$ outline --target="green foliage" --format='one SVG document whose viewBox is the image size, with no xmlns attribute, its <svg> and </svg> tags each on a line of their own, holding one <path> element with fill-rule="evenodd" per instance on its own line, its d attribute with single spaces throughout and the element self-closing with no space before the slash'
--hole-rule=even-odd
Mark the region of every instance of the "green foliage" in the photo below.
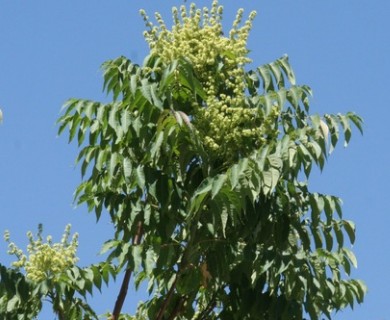
<svg viewBox="0 0 390 320">
<path fill-rule="evenodd" d="M 348 279 L 352 267 L 356 267 L 356 259 L 345 243 L 355 241 L 354 223 L 343 219 L 340 198 L 311 192 L 301 174 L 302 170 L 309 179 L 313 163 L 322 169 L 339 140 L 341 131 L 346 146 L 351 138 L 351 123 L 361 130 L 361 118 L 353 113 L 320 116 L 309 114 L 310 87 L 296 84 L 295 76 L 286 56 L 250 71 L 244 71 L 242 63 L 231 67 L 232 52 L 214 50 L 219 58 L 202 63 L 202 58 L 187 56 L 180 49 L 184 42 L 211 34 L 206 30 L 220 23 L 214 1 L 212 17 L 201 25 L 200 13 L 192 7 L 190 13 L 181 8 L 183 22 L 175 18 L 175 28 L 169 34 L 159 14 L 160 31 L 154 28 L 147 34 L 152 51 L 141 67 L 122 57 L 103 64 L 106 91 L 113 94 L 114 102 L 107 104 L 75 99 L 68 102 L 60 122 L 60 132 L 68 126 L 71 140 L 76 139 L 82 148 L 78 158 L 83 176 L 89 175 L 77 189 L 78 203 L 86 203 L 99 219 L 103 211 L 108 212 L 115 227 L 115 238 L 105 243 L 106 250 L 110 250 L 109 261 L 116 261 L 119 268 L 134 270 L 137 284 L 147 279 L 152 298 L 138 307 L 137 316 L 153 319 L 170 319 L 175 317 L 185 319 L 301 319 L 304 311 L 314 320 L 325 314 L 329 319 L 333 311 L 362 302 L 365 290 L 362 281 Z M 143 242 L 134 246 L 130 243 L 141 223 Z M 214 131 L 220 138 L 212 140 L 216 147 L 211 148 L 207 137 Z M 160 39 L 167 49 L 159 56 Z M 214 83 L 207 82 L 209 75 L 216 76 Z M 230 78 L 230 85 L 225 87 L 221 81 Z M 238 79 L 245 85 L 234 90 Z M 169 47 L 178 49 L 169 55 Z M 195 32 L 200 29 L 206 32 L 200 34 Z"/>
<path fill-rule="evenodd" d="M 244 69 L 249 60 L 246 42 L 255 13 L 240 27 L 243 13 L 240 9 L 227 38 L 222 33 L 222 7 L 214 0 L 212 8 L 199 10 L 193 5 L 173 10 L 174 27 L 169 31 L 160 15 L 155 14 L 159 27 L 154 27 L 143 11 L 144 20 L 150 29 L 145 35 L 151 50 L 141 66 L 122 56 L 103 64 L 105 90 L 114 100 L 107 104 L 81 99 L 69 99 L 59 120 L 59 133 L 69 130 L 69 142 L 77 141 L 80 151 L 76 160 L 80 164 L 83 181 L 76 189 L 76 201 L 95 213 L 97 220 L 104 214 L 109 214 L 114 227 L 113 237 L 103 244 L 102 252 L 109 253 L 105 262 L 82 269 L 73 266 L 59 273 L 55 283 L 51 279 L 35 282 L 12 269 L 2 269 L 0 310 L 35 316 L 40 308 L 40 297 L 50 297 L 56 314 L 67 311 L 66 319 L 94 319 L 96 315 L 85 302 L 86 296 L 121 272 L 125 272 L 124 289 L 133 272 L 136 287 L 147 280 L 150 299 L 140 303 L 135 316 L 119 315 L 125 296 L 121 289 L 111 319 L 302 319 L 305 313 L 313 320 L 325 316 L 330 320 L 333 312 L 363 301 L 366 288 L 361 281 L 350 278 L 352 268 L 357 266 L 356 258 L 349 248 L 355 241 L 355 226 L 353 222 L 343 219 L 340 198 L 311 191 L 308 182 L 313 165 L 323 169 L 328 157 L 341 139 L 347 145 L 350 141 L 353 125 L 362 132 L 362 119 L 354 113 L 317 115 L 310 113 L 311 89 L 305 85 L 298 85 L 287 55 L 252 70 Z M 34 303 L 24 304 L 29 295 L 20 296 L 16 286 L 25 286 L 22 292 L 34 292 Z"/>
<path fill-rule="evenodd" d="M 17 319 L 20 320 L 35 319 L 41 308 L 41 302 L 39 298 L 31 294 L 33 287 L 19 271 L 0 265 L 0 315 L 3 320 L 13 320 Z"/>
<path fill-rule="evenodd" d="M 7 268 L 0 265 L 0 292 L 1 296 L 0 301 L 0 315 L 1 319 L 37 319 L 38 315 L 42 308 L 42 301 L 48 301 L 52 305 L 53 311 L 60 320 L 70 319 L 75 320 L 86 320 L 99 319 L 95 312 L 87 303 L 87 294 L 91 294 L 93 286 L 100 289 L 103 277 L 106 283 L 109 275 L 115 275 L 115 271 L 112 265 L 102 263 L 81 269 L 77 267 L 72 268 L 63 273 L 57 281 L 47 280 L 36 282 L 27 278 L 21 273 L 12 268 Z"/>
<path fill-rule="evenodd" d="M 43 229 L 40 224 L 36 239 L 28 231 L 29 244 L 27 248 L 28 258 L 14 243 L 10 242 L 10 236 L 7 231 L 4 238 L 9 244 L 9 254 L 16 255 L 17 259 L 12 265 L 12 269 L 0 265 L 0 319 L 36 319 L 41 309 L 43 300 L 49 301 L 52 305 L 54 312 L 60 320 L 70 319 L 75 320 L 97 319 L 97 315 L 87 303 L 87 294 L 92 294 L 93 286 L 101 290 L 102 280 L 108 284 L 109 278 L 116 275 L 115 269 L 111 264 L 105 263 L 90 266 L 82 269 L 74 265 L 76 260 L 75 253 L 77 246 L 77 233 L 69 244 L 70 225 L 67 226 L 60 243 L 52 243 L 51 237 L 47 236 L 47 242 L 43 243 L 42 233 Z M 24 273 L 19 272 L 21 268 L 25 269 Z"/>
</svg>

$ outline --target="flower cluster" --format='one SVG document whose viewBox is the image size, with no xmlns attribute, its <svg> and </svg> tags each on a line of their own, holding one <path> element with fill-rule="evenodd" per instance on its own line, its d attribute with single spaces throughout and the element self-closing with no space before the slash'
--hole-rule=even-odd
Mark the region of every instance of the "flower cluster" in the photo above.
<svg viewBox="0 0 390 320">
<path fill-rule="evenodd" d="M 255 149 L 266 143 L 268 139 L 275 137 L 278 133 L 276 121 L 280 114 L 280 107 L 274 106 L 269 114 L 265 115 L 262 109 L 245 107 L 230 107 L 222 102 L 218 102 L 219 108 L 207 108 L 198 113 L 196 120 L 198 130 L 204 133 L 204 142 L 210 153 L 215 154 L 216 158 L 223 158 L 225 162 L 236 161 L 239 157 L 248 155 Z"/>
<path fill-rule="evenodd" d="M 171 31 L 167 29 L 166 25 L 159 13 L 154 14 L 160 27 L 153 26 L 145 12 L 141 10 L 143 16 L 146 24 L 151 30 L 145 32 L 144 36 L 149 45 L 151 50 L 151 54 L 157 54 L 164 62 L 170 62 L 181 57 L 185 57 L 191 61 L 197 73 L 201 80 L 208 82 L 209 76 L 213 76 L 210 66 L 215 66 L 216 62 L 222 58 L 227 71 L 234 72 L 230 75 L 235 77 L 234 73 L 238 72 L 238 68 L 251 61 L 247 56 L 248 51 L 246 47 L 246 43 L 255 13 L 253 11 L 243 27 L 239 28 L 243 13 L 242 8 L 238 12 L 232 28 L 229 33 L 229 38 L 222 36 L 223 32 L 221 21 L 222 17 L 223 7 L 218 5 L 218 1 L 214 1 L 210 12 L 208 8 L 201 10 L 196 8 L 195 4 L 191 4 L 189 13 L 184 5 L 179 8 L 173 7 L 173 16 L 174 24 Z M 209 83 L 209 88 L 212 84 L 213 83 Z M 179 10 L 181 18 L 179 18 Z M 229 78 L 225 79 L 229 82 Z"/>
<path fill-rule="evenodd" d="M 145 32 L 144 36 L 149 45 L 152 55 L 157 55 L 164 63 L 169 63 L 179 58 L 186 58 L 191 62 L 196 76 L 204 88 L 207 97 L 201 105 L 194 101 L 193 105 L 192 120 L 203 140 L 205 148 L 218 158 L 238 157 L 249 150 L 263 143 L 270 125 L 275 119 L 257 108 L 250 108 L 246 102 L 246 96 L 245 65 L 251 61 L 248 57 L 247 41 L 256 12 L 251 12 L 248 19 L 242 24 L 243 12 L 242 8 L 238 11 L 228 36 L 224 36 L 222 24 L 223 7 L 218 5 L 218 1 L 214 0 L 211 9 L 205 8 L 200 10 L 192 3 L 188 11 L 185 6 L 173 9 L 173 25 L 171 30 L 168 29 L 160 14 L 154 14 L 159 26 L 154 26 L 145 12 L 141 10 L 142 15 L 149 30 Z"/>
<path fill-rule="evenodd" d="M 10 242 L 10 236 L 8 231 L 5 232 L 4 238 L 9 243 L 8 248 L 8 253 L 16 256 L 18 260 L 12 263 L 12 265 L 17 268 L 24 268 L 26 272 L 26 277 L 33 281 L 38 282 L 48 279 L 52 279 L 55 281 L 58 276 L 69 268 L 73 266 L 78 260 L 76 253 L 78 245 L 78 235 L 76 232 L 69 243 L 70 231 L 71 226 L 67 224 L 60 243 L 52 243 L 52 236 L 48 236 L 45 243 L 43 242 L 42 233 L 42 225 L 39 225 L 37 237 L 35 240 L 31 231 L 27 233 L 29 243 L 27 247 L 28 257 L 12 242 Z"/>
</svg>

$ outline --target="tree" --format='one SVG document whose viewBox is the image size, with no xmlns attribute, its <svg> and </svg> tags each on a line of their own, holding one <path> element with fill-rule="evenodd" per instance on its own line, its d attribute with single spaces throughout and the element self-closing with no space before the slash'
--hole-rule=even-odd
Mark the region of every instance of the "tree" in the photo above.
<svg viewBox="0 0 390 320">
<path fill-rule="evenodd" d="M 354 113 L 317 115 L 309 113 L 311 90 L 307 85 L 297 85 L 293 71 L 286 56 L 251 70 L 246 70 L 249 63 L 247 40 L 255 13 L 242 23 L 243 11 L 239 10 L 229 34 L 225 37 L 222 26 L 222 7 L 214 0 L 211 9 L 198 10 L 193 3 L 188 10 L 184 6 L 173 9 L 173 28 L 169 30 L 161 16 L 156 14 L 157 26 L 153 25 L 145 12 L 141 11 L 148 29 L 144 34 L 151 50 L 141 66 L 122 56 L 104 63 L 104 88 L 114 99 L 108 104 L 80 99 L 69 99 L 59 120 L 59 132 L 69 129 L 69 142 L 76 140 L 81 150 L 76 160 L 80 163 L 83 180 L 76 190 L 77 204 L 86 204 L 99 220 L 102 214 L 109 214 L 114 227 L 114 237 L 104 243 L 102 252 L 109 252 L 108 258 L 100 264 L 82 269 L 75 266 L 61 273 L 63 287 L 59 296 L 74 306 L 77 300 L 66 292 L 79 293 L 83 298 L 95 285 L 100 290 L 102 279 L 109 283 L 110 278 L 123 274 L 122 285 L 110 319 L 293 319 L 331 317 L 333 312 L 363 301 L 366 288 L 360 280 L 350 279 L 351 267 L 356 266 L 356 258 L 346 244 L 355 240 L 354 222 L 343 219 L 340 198 L 312 192 L 307 183 L 313 165 L 323 168 L 329 155 L 338 144 L 341 131 L 346 146 L 351 138 L 351 123 L 362 132 L 362 119 Z M 120 315 L 132 274 L 137 288 L 143 281 L 148 281 L 149 299 L 139 305 L 136 315 Z M 76 316 L 82 318 L 81 310 Z"/>
</svg>

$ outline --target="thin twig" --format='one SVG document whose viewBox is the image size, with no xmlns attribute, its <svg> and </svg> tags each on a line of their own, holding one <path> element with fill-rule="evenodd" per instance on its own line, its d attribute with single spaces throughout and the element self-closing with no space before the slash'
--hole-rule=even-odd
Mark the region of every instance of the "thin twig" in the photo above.
<svg viewBox="0 0 390 320">
<path fill-rule="evenodd" d="M 124 277 L 114 308 L 111 319 L 114 320 L 118 320 L 125 300 L 127 293 L 130 280 L 132 272 L 132 270 L 128 269 L 127 269 L 125 273 Z M 136 234 L 134 237 L 133 241 L 133 245 L 139 245 L 141 241 L 142 235 L 142 222 L 138 222 L 138 225 Z"/>
</svg>

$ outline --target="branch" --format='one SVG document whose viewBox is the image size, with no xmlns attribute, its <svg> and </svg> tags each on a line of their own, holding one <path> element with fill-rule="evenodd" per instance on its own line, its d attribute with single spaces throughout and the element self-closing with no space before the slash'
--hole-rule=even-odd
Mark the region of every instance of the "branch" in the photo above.
<svg viewBox="0 0 390 320">
<path fill-rule="evenodd" d="M 161 307 L 158 313 L 156 320 L 161 320 L 163 316 L 165 311 L 171 300 L 173 294 L 176 287 L 177 280 L 181 273 L 181 271 L 184 267 L 182 266 L 187 264 L 187 257 L 188 251 L 183 254 L 183 256 L 182 261 L 179 267 L 179 270 L 177 271 L 175 279 Z M 170 320 L 175 318 L 175 317 L 180 311 L 181 307 L 184 302 L 183 298 L 180 298 L 180 299 L 176 305 L 174 310 L 168 319 Z"/>
<path fill-rule="evenodd" d="M 63 310 L 60 308 L 57 310 L 57 312 L 59 320 L 65 320 L 65 318 Z"/>
<path fill-rule="evenodd" d="M 48 294 L 49 299 L 46 301 L 50 301 L 52 304 L 54 313 L 58 315 L 58 319 L 61 320 L 65 320 L 66 318 L 65 319 L 64 309 L 61 302 L 62 302 L 59 294 L 57 295 L 51 291 Z"/>
<path fill-rule="evenodd" d="M 177 302 L 175 307 L 173 311 L 169 317 L 168 320 L 172 320 L 176 319 L 176 315 L 177 317 L 182 311 L 183 306 L 187 299 L 186 297 L 181 297 L 178 302 Z"/>
<path fill-rule="evenodd" d="M 200 320 L 204 320 L 208 319 L 208 315 L 212 312 L 216 305 L 216 302 L 214 297 L 209 303 L 206 308 L 201 314 L 200 316 Z"/>
<path fill-rule="evenodd" d="M 178 278 L 176 274 L 176 276 L 175 279 L 171 287 L 163 304 L 160 309 L 158 314 L 156 320 L 162 320 L 162 318 L 167 307 L 172 297 L 174 291 L 176 287 L 176 283 Z"/>
<path fill-rule="evenodd" d="M 183 269 L 187 268 L 190 265 L 188 260 L 191 255 L 191 251 L 193 244 L 195 241 L 195 236 L 197 229 L 197 224 L 194 224 L 191 230 L 187 246 L 184 251 L 175 279 L 158 313 L 156 320 L 162 320 L 164 314 L 166 309 L 170 302 L 175 289 L 177 281 Z M 175 315 L 179 313 L 183 302 L 181 298 L 169 318 L 170 319 L 174 319 Z"/>
<path fill-rule="evenodd" d="M 212 297 L 210 301 L 208 303 L 205 309 L 197 315 L 197 317 L 193 320 L 206 320 L 209 318 L 209 314 L 213 311 L 216 306 L 217 302 L 216 301 L 217 293 L 215 292 Z"/>
<path fill-rule="evenodd" d="M 132 271 L 133 270 L 127 269 L 124 276 L 120 290 L 114 308 L 111 319 L 114 320 L 118 320 L 125 300 L 127 293 L 130 280 L 132 272 Z M 142 222 L 138 222 L 138 225 L 136 234 L 134 237 L 133 241 L 133 245 L 139 245 L 141 241 L 142 235 Z"/>
</svg>

